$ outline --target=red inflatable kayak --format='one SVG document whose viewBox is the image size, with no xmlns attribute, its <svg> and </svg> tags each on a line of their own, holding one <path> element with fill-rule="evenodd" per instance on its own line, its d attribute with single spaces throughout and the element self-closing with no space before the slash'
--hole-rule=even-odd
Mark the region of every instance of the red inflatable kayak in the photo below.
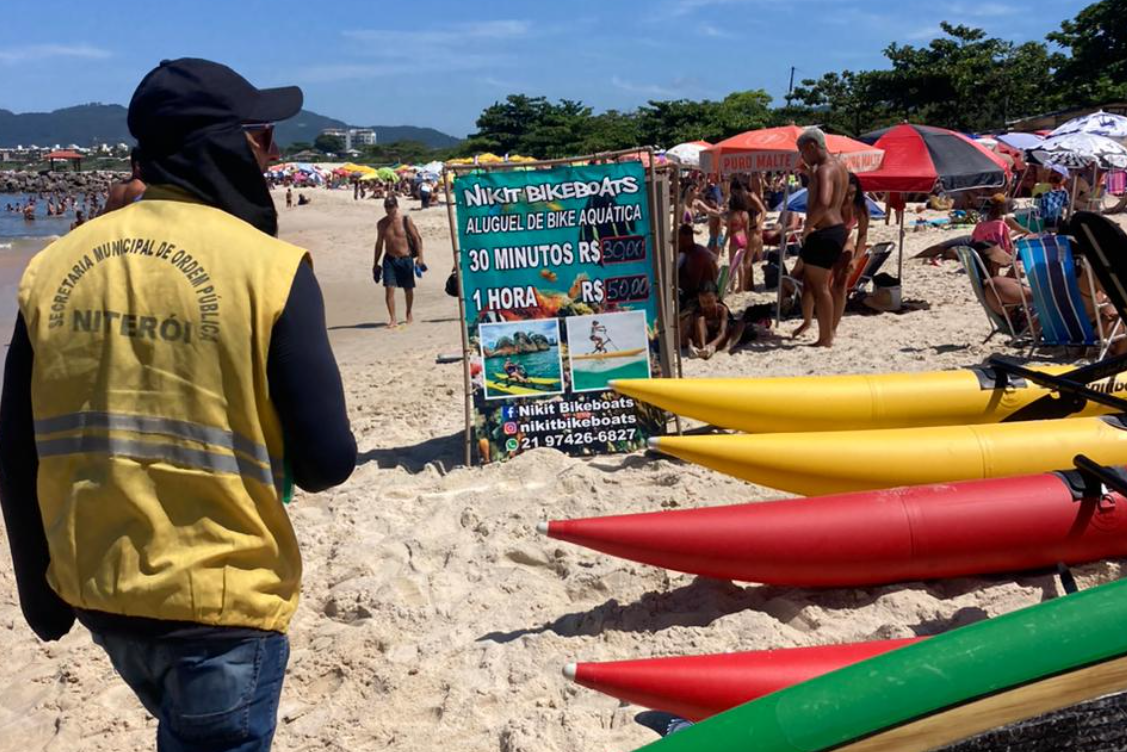
<svg viewBox="0 0 1127 752">
<path fill-rule="evenodd" d="M 550 536 L 630 560 L 697 575 L 748 582 L 817 587 L 856 586 L 1026 570 L 1127 556 L 1127 500 L 1070 472 L 1066 472 L 842 494 L 772 502 L 541 523 L 539 529 Z"/>
<path fill-rule="evenodd" d="M 694 721 L 698 721 L 784 688 L 923 639 L 917 638 L 838 645 L 771 650 L 726 654 L 599 663 L 568 664 L 564 674 L 579 684 L 631 703 L 658 710 L 663 710 Z"/>
</svg>

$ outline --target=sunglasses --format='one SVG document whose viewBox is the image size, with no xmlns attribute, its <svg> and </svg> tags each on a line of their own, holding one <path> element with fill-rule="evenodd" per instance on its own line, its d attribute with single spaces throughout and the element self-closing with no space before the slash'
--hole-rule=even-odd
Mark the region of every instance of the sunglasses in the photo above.
<svg viewBox="0 0 1127 752">
<path fill-rule="evenodd" d="M 245 132 L 251 135 L 265 151 L 269 151 L 272 147 L 274 142 L 273 138 L 275 125 L 271 123 L 256 123 L 252 124 L 245 124 L 242 126 Z"/>
</svg>

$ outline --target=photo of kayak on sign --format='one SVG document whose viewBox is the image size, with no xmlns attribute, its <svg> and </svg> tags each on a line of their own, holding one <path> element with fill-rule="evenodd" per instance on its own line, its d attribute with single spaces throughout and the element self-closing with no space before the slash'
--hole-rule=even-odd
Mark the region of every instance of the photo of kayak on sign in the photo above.
<svg viewBox="0 0 1127 752">
<path fill-rule="evenodd" d="M 530 449 L 545 447 L 579 455 L 634 451 L 645 447 L 648 437 L 664 433 L 663 413 L 612 391 L 608 383 L 615 379 L 660 376 L 655 260 L 646 172 L 640 162 L 633 162 L 523 170 L 484 170 L 456 176 L 454 188 L 467 338 L 476 356 L 469 365 L 474 408 L 472 444 L 479 462 L 503 460 Z"/>
</svg>

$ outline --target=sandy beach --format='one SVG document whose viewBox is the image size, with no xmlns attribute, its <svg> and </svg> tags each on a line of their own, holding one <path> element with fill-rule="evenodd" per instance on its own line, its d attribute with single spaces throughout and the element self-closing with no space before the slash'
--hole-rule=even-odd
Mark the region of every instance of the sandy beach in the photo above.
<svg viewBox="0 0 1127 752">
<path fill-rule="evenodd" d="M 302 546 L 305 568 L 302 604 L 290 630 L 293 651 L 281 704 L 275 750 L 349 750 L 552 752 L 632 749 L 657 738 L 631 720 L 640 709 L 570 683 L 560 673 L 565 663 L 800 646 L 933 634 L 1055 597 L 1057 582 L 1048 574 L 826 591 L 743 585 L 695 578 L 618 560 L 541 537 L 534 528 L 542 520 L 776 499 L 781 495 L 701 468 L 640 453 L 583 460 L 540 448 L 505 464 L 467 468 L 462 465 L 463 394 L 461 364 L 435 365 L 435 356 L 460 352 L 457 302 L 441 290 L 452 260 L 445 206 L 408 213 L 420 228 L 430 271 L 422 280 L 414 324 L 389 331 L 382 290 L 372 283 L 370 269 L 379 201 L 353 201 L 351 192 L 315 190 L 312 205 L 281 211 L 281 238 L 310 249 L 327 302 L 328 324 L 344 381 L 361 460 L 348 484 L 316 496 L 299 494 L 289 510 Z M 933 370 L 977 364 L 992 353 L 1020 354 L 999 337 L 984 345 L 988 323 L 956 261 L 930 267 L 908 257 L 955 232 L 932 229 L 907 234 L 903 286 L 905 300 L 928 302 L 928 310 L 870 316 L 846 315 L 832 351 L 812 349 L 813 333 L 797 341 L 769 336 L 732 355 L 684 362 L 685 375 L 767 376 Z M 5 655 L 5 688 L 0 693 L 0 752 L 151 749 L 155 725 L 81 626 L 59 643 L 39 644 L 22 620 L 9 558 L 0 555 L 0 654 Z M 1075 568 L 1081 588 L 1118 578 L 1122 564 L 1111 562 Z M 874 223 L 869 242 L 895 240 L 895 227 Z M 5 313 L 15 289 L 5 285 Z"/>
</svg>

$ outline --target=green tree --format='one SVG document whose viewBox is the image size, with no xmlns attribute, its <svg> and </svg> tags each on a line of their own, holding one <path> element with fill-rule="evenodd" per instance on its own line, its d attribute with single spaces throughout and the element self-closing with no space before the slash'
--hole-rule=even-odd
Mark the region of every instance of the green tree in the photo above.
<svg viewBox="0 0 1127 752">
<path fill-rule="evenodd" d="M 551 106 L 545 97 L 530 97 L 520 94 L 508 95 L 504 102 L 498 102 L 486 108 L 479 117 L 476 123 L 478 130 L 469 136 L 463 146 L 463 150 L 469 153 L 491 152 L 499 154 L 516 152 L 522 137 L 544 118 Z"/>
<path fill-rule="evenodd" d="M 323 134 L 319 134 L 315 139 L 313 143 L 313 147 L 325 154 L 338 154 L 344 150 L 344 142 L 340 137 Z"/>
<path fill-rule="evenodd" d="M 616 110 L 608 110 L 607 112 L 592 116 L 589 121 L 586 135 L 576 153 L 596 153 L 626 149 L 640 144 L 638 117 L 636 113 L 626 113 Z"/>
<path fill-rule="evenodd" d="M 1048 39 L 1069 53 L 1054 57 L 1056 88 L 1061 106 L 1082 106 L 1095 105 L 1127 99 L 1127 0 L 1102 0 L 1086 7 L 1072 20 L 1062 23 L 1061 30 L 1048 34 Z"/>
<path fill-rule="evenodd" d="M 528 155 L 535 155 L 540 158 L 556 158 L 579 154 L 590 130 L 592 109 L 577 101 L 562 100 L 556 105 L 548 104 L 541 112 L 539 118 L 530 124 L 528 130 L 518 138 L 514 150 L 506 150 Z"/>
<path fill-rule="evenodd" d="M 708 134 L 713 139 L 723 139 L 747 131 L 766 127 L 770 124 L 772 117 L 770 106 L 772 99 L 764 90 L 751 90 L 728 94 L 715 108 L 713 130 Z M 662 144 L 670 147 L 674 144 Z"/>
<path fill-rule="evenodd" d="M 668 147 L 684 142 L 698 140 L 712 140 L 718 137 L 720 133 L 717 103 L 710 101 L 682 100 L 652 101 L 638 110 L 638 133 L 641 143 L 645 145 L 659 145 Z"/>
<path fill-rule="evenodd" d="M 969 131 L 1003 128 L 1007 119 L 1042 107 L 1049 101 L 1050 59 L 1044 44 L 1030 43 L 1017 47 L 1011 42 L 988 37 L 983 30 L 944 22 L 940 25 L 945 35 L 922 47 L 892 44 L 884 51 L 892 69 L 870 73 L 865 97 L 875 108 L 886 110 L 891 117 Z"/>
<path fill-rule="evenodd" d="M 856 137 L 863 133 L 886 124 L 889 114 L 881 104 L 874 101 L 871 87 L 874 77 L 874 73 L 845 70 L 840 73 L 826 73 L 819 79 L 806 79 L 792 92 L 792 101 L 800 102 L 805 108 L 794 113 L 800 117 L 790 118 L 796 122 L 818 120 L 830 131 Z"/>
<path fill-rule="evenodd" d="M 283 154 L 289 156 L 307 150 L 313 149 L 313 145 L 308 142 L 299 142 L 301 141 L 292 143 L 283 149 Z"/>
</svg>

